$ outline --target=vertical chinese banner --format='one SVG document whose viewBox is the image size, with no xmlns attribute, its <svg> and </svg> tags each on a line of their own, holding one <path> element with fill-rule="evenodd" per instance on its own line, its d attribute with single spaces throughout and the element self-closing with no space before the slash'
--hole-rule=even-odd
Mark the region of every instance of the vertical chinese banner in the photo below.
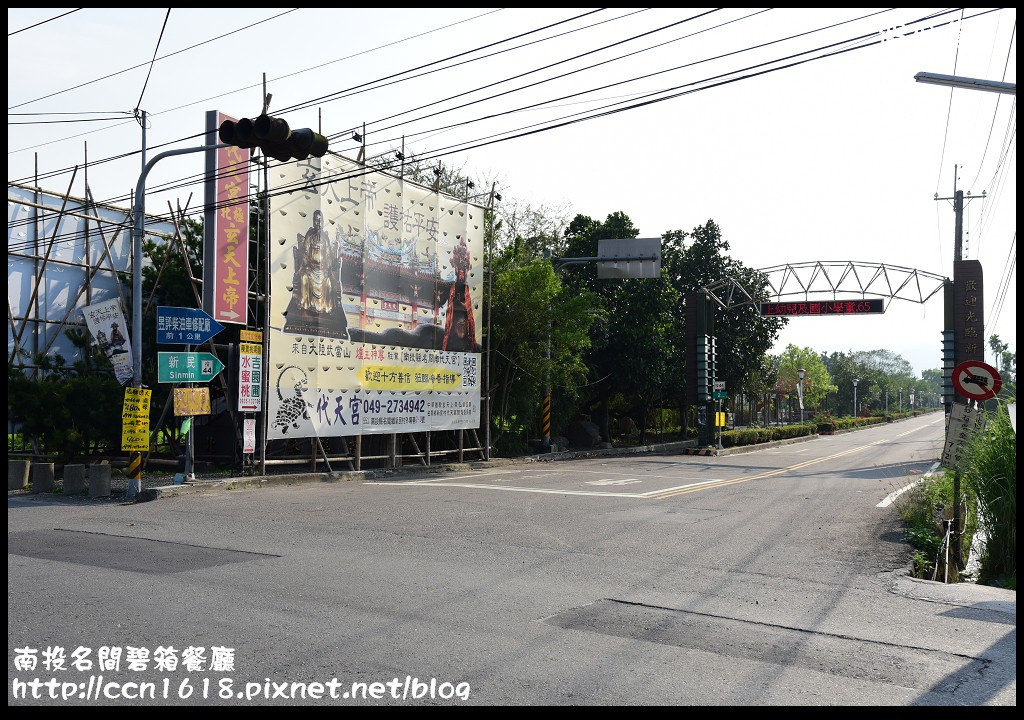
<svg viewBox="0 0 1024 720">
<path fill-rule="evenodd" d="M 206 207 L 204 227 L 203 309 L 218 322 L 245 324 L 247 311 L 249 188 L 248 183 L 249 151 L 232 146 L 207 152 L 205 189 Z M 207 116 L 207 145 L 219 144 L 217 130 L 222 122 L 235 119 L 215 111 L 208 111 Z"/>
<path fill-rule="evenodd" d="M 263 345 L 258 343 L 243 342 L 239 344 L 238 410 L 244 412 L 261 412 L 261 391 L 263 376 Z"/>
<path fill-rule="evenodd" d="M 81 309 L 88 327 L 101 350 L 111 363 L 118 381 L 123 385 L 133 380 L 133 362 L 131 350 L 131 344 L 119 299 L 115 298 L 110 300 L 88 306 Z"/>
</svg>

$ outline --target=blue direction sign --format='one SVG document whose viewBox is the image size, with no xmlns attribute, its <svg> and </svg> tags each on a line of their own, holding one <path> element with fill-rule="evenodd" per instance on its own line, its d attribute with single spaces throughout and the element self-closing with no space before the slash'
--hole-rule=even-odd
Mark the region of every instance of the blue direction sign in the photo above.
<svg viewBox="0 0 1024 720">
<path fill-rule="evenodd" d="M 212 379 L 226 366 L 209 352 L 158 352 L 158 382 L 165 383 L 206 382 Z"/>
<path fill-rule="evenodd" d="M 157 344 L 174 344 L 197 345 L 204 342 L 224 329 L 222 325 L 201 309 L 167 306 L 157 306 Z"/>
</svg>

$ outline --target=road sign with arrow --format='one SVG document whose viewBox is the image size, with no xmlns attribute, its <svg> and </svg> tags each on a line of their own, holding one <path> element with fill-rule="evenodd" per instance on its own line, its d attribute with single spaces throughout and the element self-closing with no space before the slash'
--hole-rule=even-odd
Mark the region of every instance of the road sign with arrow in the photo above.
<svg viewBox="0 0 1024 720">
<path fill-rule="evenodd" d="M 211 380 L 226 366 L 212 354 L 205 352 L 159 352 L 158 357 L 158 382 L 165 383 L 207 382 Z"/>
<path fill-rule="evenodd" d="M 172 344 L 199 345 L 215 335 L 225 328 L 202 309 L 167 306 L 157 306 L 157 344 Z"/>
</svg>

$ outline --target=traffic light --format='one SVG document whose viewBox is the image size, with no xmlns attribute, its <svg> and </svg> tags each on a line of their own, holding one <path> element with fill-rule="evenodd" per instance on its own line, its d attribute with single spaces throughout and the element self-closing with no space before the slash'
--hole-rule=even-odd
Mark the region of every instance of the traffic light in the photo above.
<svg viewBox="0 0 1024 720">
<path fill-rule="evenodd" d="M 697 397 L 699 402 L 711 402 L 713 395 L 713 390 L 716 371 L 716 340 L 714 336 L 702 335 L 696 338 L 696 359 Z"/>
<path fill-rule="evenodd" d="M 328 139 L 308 128 L 291 130 L 284 119 L 271 116 L 264 113 L 254 118 L 244 118 L 236 122 L 227 119 L 220 125 L 218 134 L 221 142 L 245 149 L 260 148 L 265 156 L 284 162 L 291 160 L 304 160 L 311 156 L 322 157 L 328 150 Z"/>
</svg>

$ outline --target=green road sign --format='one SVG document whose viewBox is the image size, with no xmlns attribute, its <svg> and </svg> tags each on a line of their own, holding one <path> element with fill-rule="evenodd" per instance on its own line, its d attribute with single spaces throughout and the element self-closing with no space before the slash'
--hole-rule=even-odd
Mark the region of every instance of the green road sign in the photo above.
<svg viewBox="0 0 1024 720">
<path fill-rule="evenodd" d="M 226 366 L 209 352 L 158 352 L 158 382 L 163 383 L 209 382 Z"/>
<path fill-rule="evenodd" d="M 727 399 L 728 395 L 727 391 L 713 391 L 712 396 L 714 400 L 720 400 Z"/>
</svg>

